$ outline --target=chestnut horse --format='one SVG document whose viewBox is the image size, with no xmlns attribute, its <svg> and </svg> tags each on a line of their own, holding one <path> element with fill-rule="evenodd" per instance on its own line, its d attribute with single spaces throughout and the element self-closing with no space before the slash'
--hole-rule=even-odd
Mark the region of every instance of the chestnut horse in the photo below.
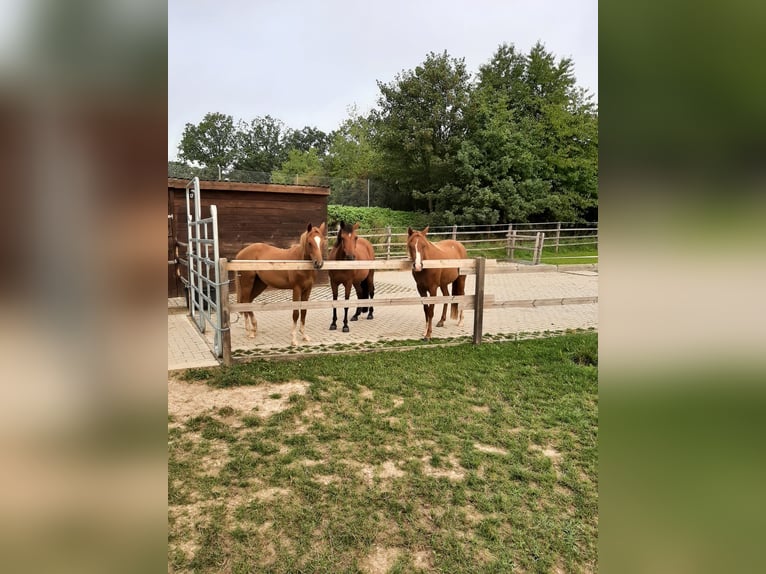
<svg viewBox="0 0 766 574">
<path fill-rule="evenodd" d="M 309 260 L 313 262 L 314 270 L 276 270 L 242 271 L 238 274 L 237 291 L 237 303 L 250 303 L 268 287 L 280 289 L 292 289 L 292 301 L 308 301 L 316 276 L 316 271 L 323 266 L 326 247 L 325 226 L 324 221 L 318 228 L 309 223 L 306 231 L 301 234 L 299 242 L 286 250 L 266 243 L 256 243 L 248 245 L 237 253 L 235 260 Z M 294 309 L 292 313 L 293 327 L 291 333 L 292 345 L 297 345 L 296 336 L 297 323 L 299 314 L 301 319 L 300 331 L 303 341 L 309 342 L 310 338 L 305 334 L 305 320 L 307 311 Z M 256 336 L 257 324 L 253 312 L 244 311 L 245 329 L 251 339 Z"/>
<path fill-rule="evenodd" d="M 445 297 L 449 295 L 448 286 L 451 282 L 453 296 L 464 295 L 466 275 L 459 275 L 459 268 L 423 269 L 423 261 L 430 259 L 467 259 L 467 250 L 460 242 L 453 240 L 445 240 L 434 243 L 430 242 L 426 236 L 430 226 L 426 226 L 421 232 L 408 228 L 407 250 L 410 258 L 413 262 L 412 274 L 415 280 L 418 291 L 421 297 L 436 295 L 439 287 Z M 423 339 L 430 340 L 432 333 L 432 321 L 434 314 L 434 305 L 423 305 L 426 323 L 426 328 Z M 463 311 L 457 303 L 452 303 L 450 319 L 458 319 L 458 327 L 463 325 Z M 440 321 L 437 323 L 437 327 L 443 326 L 446 319 L 447 303 L 445 303 Z"/>
<path fill-rule="evenodd" d="M 341 220 L 336 241 L 329 255 L 329 260 L 353 260 L 370 261 L 374 260 L 374 250 L 372 244 L 364 238 L 357 236 L 358 222 L 351 226 Z M 339 285 L 343 285 L 345 290 L 345 299 L 348 300 L 350 296 L 351 285 L 353 284 L 358 299 L 372 299 L 374 295 L 374 270 L 360 269 L 352 270 L 330 270 L 329 275 L 333 299 L 337 301 Z M 368 307 L 357 307 L 355 314 L 351 317 L 351 321 L 357 321 L 360 314 L 368 312 L 367 319 L 373 319 L 373 306 Z M 342 332 L 349 332 L 348 321 L 348 307 L 345 306 Z M 337 309 L 333 307 L 333 316 L 330 330 L 337 330 Z"/>
</svg>

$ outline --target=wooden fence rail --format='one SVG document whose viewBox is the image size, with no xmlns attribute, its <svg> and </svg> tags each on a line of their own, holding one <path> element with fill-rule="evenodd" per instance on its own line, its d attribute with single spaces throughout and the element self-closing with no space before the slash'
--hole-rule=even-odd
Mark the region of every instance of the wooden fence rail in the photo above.
<svg viewBox="0 0 766 574">
<path fill-rule="evenodd" d="M 424 268 L 453 268 L 458 266 L 461 274 L 476 274 L 476 280 L 474 295 L 421 297 L 417 296 L 375 299 L 374 307 L 459 303 L 463 309 L 474 310 L 473 344 L 481 344 L 484 309 L 493 308 L 535 307 L 598 303 L 598 297 L 577 297 L 498 301 L 493 294 L 486 294 L 484 287 L 486 274 L 534 271 L 556 271 L 559 266 L 529 265 L 498 265 L 497 261 L 478 257 L 474 259 L 448 260 L 423 260 Z M 313 264 L 309 261 L 255 260 L 241 260 L 231 261 L 221 258 L 219 264 L 222 283 L 221 300 L 223 311 L 222 329 L 223 345 L 223 361 L 226 366 L 232 363 L 231 348 L 230 316 L 231 312 L 299 309 L 325 309 L 350 307 L 351 300 L 330 300 L 230 303 L 228 299 L 229 273 L 246 270 L 298 270 L 313 269 Z M 364 269 L 410 271 L 413 261 L 405 259 L 392 260 L 358 261 L 325 261 L 322 270 Z M 595 269 L 594 265 L 582 265 L 577 268 Z M 362 305 L 365 300 L 355 300 L 356 305 Z"/>
</svg>

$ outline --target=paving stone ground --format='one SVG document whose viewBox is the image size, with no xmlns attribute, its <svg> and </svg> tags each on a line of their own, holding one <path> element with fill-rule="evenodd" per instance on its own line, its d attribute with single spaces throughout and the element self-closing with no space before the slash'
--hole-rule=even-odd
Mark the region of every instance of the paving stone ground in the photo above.
<svg viewBox="0 0 766 574">
<path fill-rule="evenodd" d="M 312 341 L 301 345 L 292 353 L 311 352 L 340 343 L 362 344 L 389 341 L 418 339 L 423 335 L 425 323 L 422 305 L 381 307 L 375 310 L 373 320 L 366 320 L 364 314 L 358 321 L 349 323 L 350 333 L 341 332 L 343 309 L 339 309 L 338 331 L 329 331 L 332 309 L 308 310 L 306 331 Z M 590 270 L 571 271 L 487 274 L 485 278 L 485 293 L 495 295 L 496 300 L 533 299 L 598 296 L 598 272 Z M 527 308 L 486 309 L 484 314 L 483 333 L 497 335 L 598 328 L 598 304 L 579 304 L 573 305 Z M 211 351 L 213 331 L 209 328 L 201 335 L 186 312 L 183 299 L 170 299 L 169 303 L 168 324 L 168 370 L 218 365 Z M 291 310 L 257 312 L 258 332 L 255 340 L 246 337 L 243 319 L 233 313 L 231 329 L 232 350 L 235 355 L 278 353 L 290 347 Z M 375 275 L 376 297 L 387 298 L 417 296 L 414 281 L 409 272 L 379 271 Z M 469 310 L 464 312 L 464 325 L 458 328 L 457 322 L 448 319 L 444 327 L 433 329 L 434 343 L 447 338 L 472 336 L 474 313 Z M 267 290 L 257 300 L 281 301 L 290 299 L 290 291 Z M 314 286 L 310 300 L 331 300 L 330 286 L 326 284 Z M 473 294 L 475 286 L 475 275 L 467 275 L 466 294 Z M 441 305 L 436 305 L 435 319 L 441 316 Z M 356 301 L 353 292 L 350 301 Z M 349 317 L 354 313 L 350 307 Z"/>
</svg>

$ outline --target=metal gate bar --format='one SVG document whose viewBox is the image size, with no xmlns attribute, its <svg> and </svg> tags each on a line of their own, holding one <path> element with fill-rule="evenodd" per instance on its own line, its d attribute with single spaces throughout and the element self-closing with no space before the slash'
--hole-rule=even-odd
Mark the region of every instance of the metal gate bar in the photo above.
<svg viewBox="0 0 766 574">
<path fill-rule="evenodd" d="M 223 355 L 222 323 L 222 308 L 220 298 L 221 277 L 218 263 L 219 257 L 217 206 L 210 205 L 210 218 L 201 218 L 201 211 L 199 179 L 196 177 L 186 185 L 187 223 L 187 263 L 189 278 L 183 281 L 187 287 L 189 312 L 199 331 L 204 333 L 208 324 L 214 329 L 213 346 L 213 353 L 217 358 Z"/>
</svg>

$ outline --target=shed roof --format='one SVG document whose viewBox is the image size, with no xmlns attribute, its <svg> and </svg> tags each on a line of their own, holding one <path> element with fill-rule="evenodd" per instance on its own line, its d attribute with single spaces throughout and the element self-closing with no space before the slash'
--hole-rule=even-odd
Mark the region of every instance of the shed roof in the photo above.
<svg viewBox="0 0 766 574">
<path fill-rule="evenodd" d="M 212 181 L 200 180 L 200 190 L 223 191 L 241 191 L 265 193 L 290 194 L 329 196 L 331 191 L 328 187 L 295 185 L 290 185 L 266 183 L 234 182 L 228 181 Z M 189 180 L 185 179 L 168 177 L 168 187 L 175 189 L 185 189 Z"/>
</svg>

